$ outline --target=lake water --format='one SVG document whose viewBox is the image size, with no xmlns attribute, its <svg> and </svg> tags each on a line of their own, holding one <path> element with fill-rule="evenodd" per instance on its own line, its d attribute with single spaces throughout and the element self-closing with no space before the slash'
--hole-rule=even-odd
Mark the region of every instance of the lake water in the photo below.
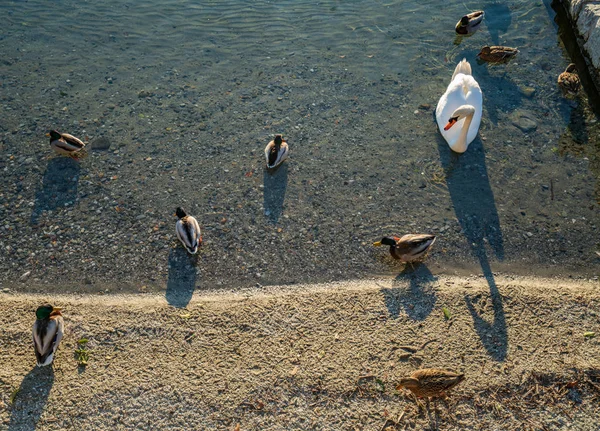
<svg viewBox="0 0 600 431">
<path fill-rule="evenodd" d="M 511 1 L 458 2 L 422 1 L 186 1 L 34 1 L 2 1 L 3 30 L 0 47 L 1 122 L 0 165 L 3 180 L 0 192 L 0 280 L 4 287 L 47 291 L 126 290 L 159 291 L 186 296 L 195 288 L 323 281 L 397 274 L 404 268 L 371 243 L 388 234 L 433 233 L 439 236 L 421 274 L 501 272 L 548 275 L 597 276 L 599 267 L 599 126 L 585 93 L 574 99 L 563 98 L 555 80 L 571 60 L 561 41 L 551 2 Z M 464 155 L 453 155 L 437 130 L 433 112 L 459 60 L 468 59 L 485 98 L 479 136 Z M 197 259 L 189 258 L 174 236 L 174 209 L 181 205 L 200 220 L 205 243 Z M 44 135 L 51 128 L 84 138 L 92 144 L 87 157 L 77 161 L 53 154 Z M 273 174 L 264 171 L 264 147 L 275 133 L 283 133 L 290 145 L 290 158 Z M 518 47 L 521 52 L 507 65 L 478 64 L 476 55 L 484 44 Z M 487 14 L 477 34 L 458 40 L 453 28 L 462 15 L 482 8 Z"/>
</svg>

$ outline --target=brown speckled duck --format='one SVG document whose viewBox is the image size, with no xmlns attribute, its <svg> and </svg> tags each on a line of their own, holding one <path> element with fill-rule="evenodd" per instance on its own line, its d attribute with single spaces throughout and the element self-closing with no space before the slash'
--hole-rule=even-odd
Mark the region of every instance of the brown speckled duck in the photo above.
<svg viewBox="0 0 600 431">
<path fill-rule="evenodd" d="M 390 246 L 390 253 L 392 257 L 403 262 L 412 262 L 424 259 L 427 253 L 435 241 L 436 237 L 430 234 L 407 234 L 401 237 L 392 236 L 384 237 L 379 241 L 373 243 L 374 246 L 386 245 Z"/>
<path fill-rule="evenodd" d="M 581 85 L 579 75 L 578 77 L 576 66 L 573 62 L 567 66 L 567 68 L 558 77 L 558 84 L 564 92 L 569 94 L 574 95 L 579 91 Z"/>
<path fill-rule="evenodd" d="M 466 15 L 462 17 L 460 21 L 456 24 L 455 29 L 456 33 L 460 35 L 467 35 L 475 33 L 479 28 L 481 24 L 484 17 L 484 11 L 477 11 Z"/>
<path fill-rule="evenodd" d="M 458 374 L 453 372 L 437 369 L 422 369 L 414 372 L 408 377 L 402 378 L 396 388 L 398 391 L 403 387 L 410 390 L 416 397 L 437 397 L 445 395 L 445 392 L 453 388 L 465 379 L 464 374 Z"/>
<path fill-rule="evenodd" d="M 86 144 L 79 139 L 69 134 L 65 133 L 60 133 L 55 130 L 51 130 L 51 131 L 45 135 L 50 138 L 50 144 L 54 151 L 61 154 L 73 157 L 77 157 L 79 152 L 84 149 Z"/>
<path fill-rule="evenodd" d="M 498 63 L 508 61 L 518 53 L 519 53 L 518 49 L 510 47 L 498 46 L 484 46 L 480 52 L 477 56 L 481 59 L 488 62 L 494 63 Z"/>
</svg>

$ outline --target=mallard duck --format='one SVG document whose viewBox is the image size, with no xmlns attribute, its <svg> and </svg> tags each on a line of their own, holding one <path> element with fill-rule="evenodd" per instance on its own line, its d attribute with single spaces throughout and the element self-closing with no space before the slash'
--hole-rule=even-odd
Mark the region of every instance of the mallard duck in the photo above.
<svg viewBox="0 0 600 431">
<path fill-rule="evenodd" d="M 510 47 L 498 46 L 484 46 L 481 50 L 477 56 L 481 59 L 488 62 L 494 63 L 498 63 L 502 62 L 507 61 L 519 53 L 518 49 Z"/>
<path fill-rule="evenodd" d="M 452 150 L 458 153 L 463 153 L 467 150 L 469 145 L 477 136 L 482 116 L 482 107 L 483 101 L 482 92 L 477 82 L 472 75 L 472 70 L 469 62 L 464 58 L 456 66 L 450 83 L 438 102 L 435 114 L 440 132 Z"/>
<path fill-rule="evenodd" d="M 76 157 L 78 152 L 79 152 L 85 147 L 85 143 L 79 139 L 69 134 L 65 133 L 60 133 L 52 129 L 46 136 L 50 137 L 50 145 L 57 153 L 70 156 L 72 157 Z"/>
<path fill-rule="evenodd" d="M 477 11 L 466 15 L 462 17 L 460 21 L 456 24 L 455 29 L 457 34 L 464 35 L 472 34 L 476 32 L 479 28 L 481 24 L 484 17 L 484 11 Z"/>
<path fill-rule="evenodd" d="M 437 369 L 422 369 L 414 372 L 409 377 L 401 378 L 399 383 L 396 387 L 397 391 L 404 387 L 408 389 L 417 397 L 436 397 L 445 395 L 445 392 L 453 388 L 465 379 L 464 374 L 458 374 L 453 372 Z"/>
<path fill-rule="evenodd" d="M 180 241 L 190 254 L 197 254 L 198 248 L 202 243 L 201 231 L 198 222 L 194 217 L 189 215 L 179 206 L 176 210 L 176 215 L 179 219 L 176 223 L 176 234 Z"/>
<path fill-rule="evenodd" d="M 567 68 L 558 77 L 558 84 L 564 92 L 569 94 L 574 95 L 579 91 L 581 85 L 579 75 L 578 77 L 576 66 L 573 62 L 567 66 Z"/>
<path fill-rule="evenodd" d="M 392 257 L 403 262 L 413 262 L 424 258 L 428 251 L 435 241 L 436 237 L 434 235 L 426 234 L 407 234 L 399 238 L 395 236 L 381 238 L 383 240 L 372 243 L 374 246 L 389 245 L 390 247 L 390 253 Z"/>
<path fill-rule="evenodd" d="M 268 143 L 265 149 L 266 164 L 269 169 L 274 168 L 283 162 L 288 156 L 289 150 L 287 142 L 283 140 L 282 135 L 277 134 L 272 141 Z"/>
<path fill-rule="evenodd" d="M 63 336 L 63 328 L 64 324 L 60 309 L 49 304 L 45 304 L 37 308 L 36 313 L 36 320 L 33 326 L 33 343 L 38 367 L 50 365 L 53 361 L 54 354 Z"/>
</svg>

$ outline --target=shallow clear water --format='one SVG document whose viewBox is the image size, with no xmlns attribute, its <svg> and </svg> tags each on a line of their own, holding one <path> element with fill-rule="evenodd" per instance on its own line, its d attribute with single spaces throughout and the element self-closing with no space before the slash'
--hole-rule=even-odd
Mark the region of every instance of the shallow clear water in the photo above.
<svg viewBox="0 0 600 431">
<path fill-rule="evenodd" d="M 598 255 L 598 124 L 585 95 L 569 100 L 561 95 L 555 79 L 570 61 L 561 43 L 550 2 L 517 1 L 449 4 L 438 0 L 415 2 L 203 1 L 120 2 L 121 1 L 1 2 L 0 11 L 4 17 L 0 70 L 2 109 L 0 163 L 4 181 L 0 195 L 0 280 L 8 287 L 28 271 L 21 288 L 44 285 L 45 290 L 140 288 L 187 295 L 195 288 L 330 280 L 397 273 L 403 269 L 370 243 L 387 234 L 434 233 L 439 237 L 425 267 L 425 273 L 500 271 L 541 274 L 597 275 L 600 262 Z M 464 155 L 453 155 L 437 130 L 433 112 L 459 60 L 468 59 L 485 97 L 480 134 Z M 196 216 L 203 227 L 205 246 L 195 262 L 176 244 L 174 208 L 180 205 Z M 51 127 L 91 141 L 89 156 L 78 162 L 53 154 L 44 135 Z M 263 149 L 274 133 L 283 133 L 290 143 L 291 157 L 275 174 L 265 173 Z M 478 64 L 475 56 L 483 45 L 507 45 L 521 49 L 514 61 L 500 65 Z M 463 13 L 481 8 L 487 13 L 481 30 L 470 38 L 457 39 L 453 27 Z M 94 149 L 102 136 L 110 141 L 109 150 Z"/>
</svg>

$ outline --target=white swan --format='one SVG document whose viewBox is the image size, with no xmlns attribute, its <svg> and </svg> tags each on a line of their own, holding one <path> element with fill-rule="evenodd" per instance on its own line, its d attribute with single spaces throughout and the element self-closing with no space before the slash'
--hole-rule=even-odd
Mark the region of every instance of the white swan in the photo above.
<svg viewBox="0 0 600 431">
<path fill-rule="evenodd" d="M 436 110 L 436 118 L 440 132 L 452 150 L 458 153 L 464 153 L 467 149 L 469 144 L 475 139 L 480 125 L 482 114 L 482 93 L 480 87 L 471 74 L 471 66 L 464 58 L 456 67 L 450 83 L 444 94 L 439 100 Z"/>
</svg>

